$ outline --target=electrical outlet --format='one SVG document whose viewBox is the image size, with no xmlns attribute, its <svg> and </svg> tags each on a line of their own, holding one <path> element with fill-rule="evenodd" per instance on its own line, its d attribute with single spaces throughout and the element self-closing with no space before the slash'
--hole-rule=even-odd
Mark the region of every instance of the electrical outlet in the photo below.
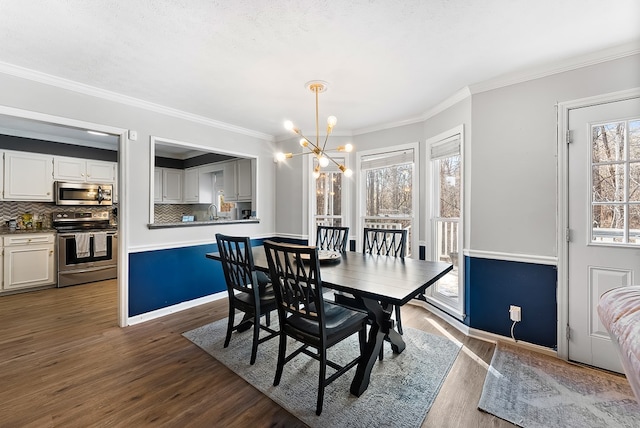
<svg viewBox="0 0 640 428">
<path fill-rule="evenodd" d="M 512 305 L 510 305 L 509 314 L 510 312 L 510 318 L 512 321 L 519 322 L 521 321 L 521 307 Z"/>
</svg>

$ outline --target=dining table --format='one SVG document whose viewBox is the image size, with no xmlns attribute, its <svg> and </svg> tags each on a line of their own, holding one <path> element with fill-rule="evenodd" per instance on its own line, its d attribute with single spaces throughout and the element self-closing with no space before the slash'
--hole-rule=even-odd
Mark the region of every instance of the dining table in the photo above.
<svg viewBox="0 0 640 428">
<path fill-rule="evenodd" d="M 372 370 L 385 340 L 388 340 L 394 353 L 399 354 L 405 350 L 406 345 L 402 337 L 394 328 L 394 321 L 391 317 L 394 305 L 401 306 L 424 293 L 427 288 L 435 283 L 453 269 L 453 265 L 449 263 L 428 261 L 410 258 L 401 258 L 348 251 L 320 258 L 320 274 L 323 287 L 354 296 L 359 305 L 368 311 L 371 324 L 364 353 L 357 366 L 355 375 L 350 387 L 350 393 L 359 397 L 368 387 Z M 256 271 L 270 272 L 263 246 L 256 246 L 252 248 Z M 220 261 L 220 253 L 207 253 L 206 258 Z"/>
</svg>

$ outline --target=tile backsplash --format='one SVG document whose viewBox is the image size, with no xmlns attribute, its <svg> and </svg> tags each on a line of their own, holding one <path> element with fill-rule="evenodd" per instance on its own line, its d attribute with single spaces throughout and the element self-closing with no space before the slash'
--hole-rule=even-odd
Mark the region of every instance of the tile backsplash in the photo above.
<svg viewBox="0 0 640 428">
<path fill-rule="evenodd" d="M 15 219 L 19 216 L 25 213 L 37 214 L 43 219 L 43 228 L 50 228 L 52 221 L 52 213 L 59 211 L 75 212 L 110 211 L 110 215 L 112 223 L 117 221 L 113 214 L 113 208 L 117 208 L 117 203 L 109 207 L 100 206 L 58 206 L 53 203 L 44 202 L 12 201 L 0 201 L 0 226 L 4 226 L 5 222 L 11 219 Z"/>
</svg>

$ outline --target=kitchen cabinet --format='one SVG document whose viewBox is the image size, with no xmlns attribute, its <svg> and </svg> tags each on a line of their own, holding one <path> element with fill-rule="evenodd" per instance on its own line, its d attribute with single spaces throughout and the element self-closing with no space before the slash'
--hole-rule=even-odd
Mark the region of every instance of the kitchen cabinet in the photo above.
<svg viewBox="0 0 640 428">
<path fill-rule="evenodd" d="M 157 203 L 162 203 L 171 204 L 182 203 L 183 185 L 183 171 L 178 169 L 164 168 L 155 168 L 154 173 L 154 201 Z"/>
<path fill-rule="evenodd" d="M 4 152 L 0 152 L 0 157 L 3 161 L 0 161 L 0 201 L 4 199 L 3 190 L 4 188 Z M 1 277 L 1 271 L 0 273 L 0 279 Z"/>
<path fill-rule="evenodd" d="M 225 201 L 252 201 L 252 163 L 251 159 L 238 159 L 238 160 L 225 163 L 223 175 L 224 183 L 224 195 Z"/>
<path fill-rule="evenodd" d="M 79 182 L 102 183 L 114 183 L 116 179 L 117 164 L 112 162 L 66 157 L 54 156 L 54 167 L 53 174 L 55 180 Z"/>
<path fill-rule="evenodd" d="M 3 237 L 4 250 L 3 271 L 3 291 L 14 290 L 55 284 L 54 234 L 50 233 L 23 233 L 25 234 L 7 235 Z"/>
<path fill-rule="evenodd" d="M 33 153 L 22 152 L 4 151 L 4 192 L 3 196 L 4 200 L 13 201 L 54 201 L 53 186 L 54 181 L 53 176 L 53 156 Z"/>
<path fill-rule="evenodd" d="M 157 203 L 161 203 L 162 201 L 162 193 L 163 189 L 162 182 L 163 177 L 162 176 L 162 168 L 154 168 L 154 202 Z"/>
<path fill-rule="evenodd" d="M 183 201 L 186 203 L 199 203 L 199 172 L 198 168 L 191 168 L 184 170 L 184 184 Z"/>
</svg>

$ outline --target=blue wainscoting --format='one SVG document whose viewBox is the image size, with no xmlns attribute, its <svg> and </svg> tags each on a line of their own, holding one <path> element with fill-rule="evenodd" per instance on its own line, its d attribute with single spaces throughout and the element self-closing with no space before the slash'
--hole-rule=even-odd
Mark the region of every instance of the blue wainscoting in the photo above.
<svg viewBox="0 0 640 428">
<path fill-rule="evenodd" d="M 551 348 L 557 348 L 557 271 L 556 266 L 469 257 L 465 257 L 465 291 L 467 298 L 465 311 L 467 315 L 465 323 L 475 329 L 510 337 L 512 322 L 509 315 L 509 305 L 516 305 L 522 307 L 522 321 L 516 324 L 514 332 L 516 339 Z"/>
<path fill-rule="evenodd" d="M 227 290 L 221 263 L 206 258 L 204 254 L 217 251 L 217 244 L 208 244 L 195 246 L 149 251 L 129 254 L 129 316 L 131 317 Z M 263 239 L 251 240 L 252 246 L 262 245 Z"/>
</svg>

